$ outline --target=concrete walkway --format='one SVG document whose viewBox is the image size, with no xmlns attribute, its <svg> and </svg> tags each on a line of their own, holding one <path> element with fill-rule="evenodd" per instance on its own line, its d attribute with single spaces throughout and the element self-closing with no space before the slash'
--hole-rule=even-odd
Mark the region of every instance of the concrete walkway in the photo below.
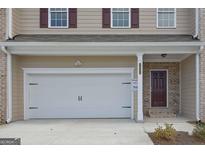
<svg viewBox="0 0 205 154">
<path fill-rule="evenodd" d="M 175 118 L 145 118 L 145 121 L 142 126 L 144 128 L 145 132 L 153 132 L 155 128 L 157 128 L 159 126 L 164 126 L 165 123 L 172 124 L 173 124 L 173 127 L 178 131 L 183 131 L 187 132 L 191 135 L 194 128 L 194 125 L 193 125 L 187 122 L 190 121 L 194 121 L 184 117 L 177 117 Z"/>
<path fill-rule="evenodd" d="M 49 120 L 37 120 L 19 121 L 15 122 L 5 125 L 0 125 L 0 138 L 21 138 L 22 144 L 35 144 L 39 145 L 44 144 L 44 145 L 53 144 L 84 144 L 88 145 L 93 144 L 101 144 L 105 145 L 114 144 L 136 145 L 139 144 L 153 144 L 146 132 L 150 132 L 154 130 L 158 125 L 158 123 L 154 122 L 136 123 L 135 121 L 128 119 L 51 119 Z M 185 129 L 189 131 L 193 129 L 193 126 L 183 121 L 179 123 L 173 124 L 179 129 Z"/>
</svg>

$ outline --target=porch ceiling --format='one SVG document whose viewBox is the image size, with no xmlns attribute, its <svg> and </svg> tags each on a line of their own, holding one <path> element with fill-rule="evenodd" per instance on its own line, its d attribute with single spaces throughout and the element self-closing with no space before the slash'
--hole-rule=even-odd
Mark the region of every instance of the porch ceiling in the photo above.
<svg viewBox="0 0 205 154">
<path fill-rule="evenodd" d="M 191 55 L 192 54 L 169 54 L 165 55 L 165 57 L 162 56 L 162 54 L 145 54 L 144 57 L 144 61 L 147 62 L 179 62 L 185 59 Z"/>
</svg>

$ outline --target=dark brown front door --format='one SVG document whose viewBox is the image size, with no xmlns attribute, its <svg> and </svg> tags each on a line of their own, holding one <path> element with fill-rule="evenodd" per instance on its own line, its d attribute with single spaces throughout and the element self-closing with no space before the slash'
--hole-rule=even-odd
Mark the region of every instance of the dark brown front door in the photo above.
<svg viewBox="0 0 205 154">
<path fill-rule="evenodd" d="M 166 107 L 167 105 L 167 72 L 165 71 L 151 71 L 151 106 L 154 107 Z"/>
</svg>

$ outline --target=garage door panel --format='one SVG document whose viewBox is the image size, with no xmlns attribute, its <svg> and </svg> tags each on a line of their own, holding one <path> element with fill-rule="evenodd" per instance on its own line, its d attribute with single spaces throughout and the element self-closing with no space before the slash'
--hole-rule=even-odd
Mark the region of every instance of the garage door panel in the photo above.
<svg viewBox="0 0 205 154">
<path fill-rule="evenodd" d="M 131 89 L 130 85 L 125 85 L 121 83 L 131 81 L 129 74 L 98 74 L 62 75 L 63 74 L 56 75 L 52 74 L 44 75 L 38 75 L 30 75 L 30 83 L 37 83 L 37 85 L 30 85 L 29 90 L 29 95 L 30 100 L 29 105 L 31 107 L 37 107 L 37 109 L 29 109 L 29 117 L 32 118 L 109 118 L 126 117 L 130 117 L 131 113 L 131 108 L 123 108 L 123 106 L 131 106 Z M 79 101 L 79 97 L 81 98 Z"/>
</svg>

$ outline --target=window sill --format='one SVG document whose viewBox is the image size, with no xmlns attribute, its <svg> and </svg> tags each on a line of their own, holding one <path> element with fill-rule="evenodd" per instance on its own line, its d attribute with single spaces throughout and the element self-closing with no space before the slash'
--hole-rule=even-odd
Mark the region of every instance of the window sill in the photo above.
<svg viewBox="0 0 205 154">
<path fill-rule="evenodd" d="M 111 29 L 131 29 L 131 27 L 111 27 Z"/>
<path fill-rule="evenodd" d="M 70 27 L 47 27 L 50 29 L 68 29 Z"/>
<path fill-rule="evenodd" d="M 158 29 L 176 29 L 176 27 L 155 27 Z"/>
</svg>

